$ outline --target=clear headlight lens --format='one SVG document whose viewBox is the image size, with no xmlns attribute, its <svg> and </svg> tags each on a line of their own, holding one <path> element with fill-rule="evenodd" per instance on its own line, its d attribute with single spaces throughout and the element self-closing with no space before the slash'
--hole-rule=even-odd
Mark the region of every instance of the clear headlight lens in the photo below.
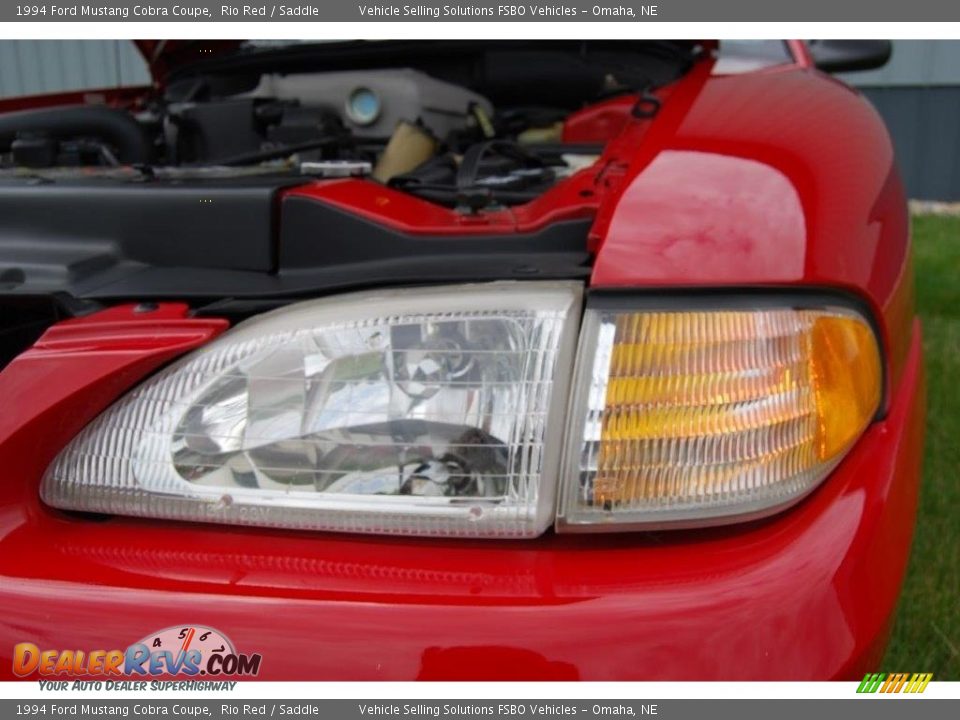
<svg viewBox="0 0 960 720">
<path fill-rule="evenodd" d="M 44 501 L 58 508 L 181 519 L 362 532 L 517 537 L 538 535 L 552 522 L 565 407 L 581 303 L 580 284 L 539 282 L 365 293 L 307 302 L 254 318 L 135 389 L 86 428 L 53 463 L 41 485 Z"/>
<path fill-rule="evenodd" d="M 612 529 L 720 522 L 767 514 L 801 498 L 827 475 L 873 418 L 880 403 L 882 380 L 880 357 L 874 333 L 861 316 L 843 309 L 786 309 L 710 311 L 628 311 L 587 309 L 581 339 L 574 402 L 568 433 L 560 525 L 569 530 L 595 530 L 606 523 Z"/>
</svg>

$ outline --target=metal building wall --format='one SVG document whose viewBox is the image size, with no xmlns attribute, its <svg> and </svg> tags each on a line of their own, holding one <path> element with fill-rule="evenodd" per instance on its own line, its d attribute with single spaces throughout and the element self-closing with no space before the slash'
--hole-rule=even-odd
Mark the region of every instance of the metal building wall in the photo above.
<svg viewBox="0 0 960 720">
<path fill-rule="evenodd" d="M 890 62 L 885 66 L 877 70 L 839 75 L 845 82 L 861 87 L 924 86 L 960 85 L 960 41 L 952 40 L 893 40 L 894 51 Z"/>
<path fill-rule="evenodd" d="M 862 88 L 863 92 L 878 110 L 888 126 L 895 148 L 899 167 L 909 196 L 916 199 L 951 201 L 960 201 L 960 86 L 888 86 Z"/>
<path fill-rule="evenodd" d="M 909 195 L 917 199 L 960 201 L 960 41 L 940 41 L 896 40 L 892 59 L 884 68 L 873 71 L 841 75 L 842 79 L 858 88 L 871 100 L 886 122 L 894 142 L 900 167 Z"/>
<path fill-rule="evenodd" d="M 140 85 L 150 81 L 143 59 L 129 40 L 107 40 L 85 41 L 78 40 L 52 41 L 0 41 L 0 97 L 94 88 L 112 87 L 119 85 Z"/>
</svg>

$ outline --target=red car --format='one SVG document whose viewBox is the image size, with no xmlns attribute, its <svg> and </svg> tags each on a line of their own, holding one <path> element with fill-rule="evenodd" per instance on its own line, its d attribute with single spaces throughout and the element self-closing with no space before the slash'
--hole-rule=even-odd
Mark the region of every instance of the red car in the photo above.
<svg viewBox="0 0 960 720">
<path fill-rule="evenodd" d="M 362 680 L 457 679 L 742 680 L 858 678 L 879 667 L 906 566 L 916 512 L 924 423 L 924 382 L 904 192 L 885 125 L 862 95 L 820 71 L 877 65 L 890 53 L 885 44 L 654 42 L 363 42 L 279 45 L 226 42 L 141 42 L 156 82 L 148 87 L 0 101 L 0 548 L 0 674 L 4 678 Z"/>
</svg>

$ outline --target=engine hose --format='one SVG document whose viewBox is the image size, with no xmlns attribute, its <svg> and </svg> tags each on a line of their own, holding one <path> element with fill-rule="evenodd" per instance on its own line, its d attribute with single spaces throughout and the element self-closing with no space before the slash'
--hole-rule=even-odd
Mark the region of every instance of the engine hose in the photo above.
<svg viewBox="0 0 960 720">
<path fill-rule="evenodd" d="M 43 132 L 57 139 L 76 137 L 95 137 L 107 142 L 116 148 L 118 161 L 129 164 L 141 164 L 150 162 L 151 146 L 140 125 L 125 111 L 97 105 L 76 105 L 22 111 L 0 114 L 0 147 L 8 149 L 19 132 Z"/>
</svg>

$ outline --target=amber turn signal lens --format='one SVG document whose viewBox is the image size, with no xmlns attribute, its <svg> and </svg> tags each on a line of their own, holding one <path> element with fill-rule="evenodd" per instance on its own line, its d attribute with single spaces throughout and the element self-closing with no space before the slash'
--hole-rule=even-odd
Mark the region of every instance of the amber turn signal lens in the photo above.
<svg viewBox="0 0 960 720">
<path fill-rule="evenodd" d="M 780 309 L 623 312 L 587 309 L 577 376 L 577 395 L 572 411 L 560 527 L 588 530 L 598 523 L 614 527 L 712 523 L 767 514 L 798 500 L 823 480 L 872 420 L 881 402 L 882 372 L 875 332 L 860 315 L 844 309 Z"/>
<path fill-rule="evenodd" d="M 876 412 L 881 395 L 881 371 L 874 333 L 865 323 L 855 318 L 838 316 L 822 316 L 815 319 L 811 334 L 809 351 L 811 379 L 819 421 L 816 439 L 818 456 L 821 461 L 828 460 L 843 452 L 861 432 Z"/>
</svg>

